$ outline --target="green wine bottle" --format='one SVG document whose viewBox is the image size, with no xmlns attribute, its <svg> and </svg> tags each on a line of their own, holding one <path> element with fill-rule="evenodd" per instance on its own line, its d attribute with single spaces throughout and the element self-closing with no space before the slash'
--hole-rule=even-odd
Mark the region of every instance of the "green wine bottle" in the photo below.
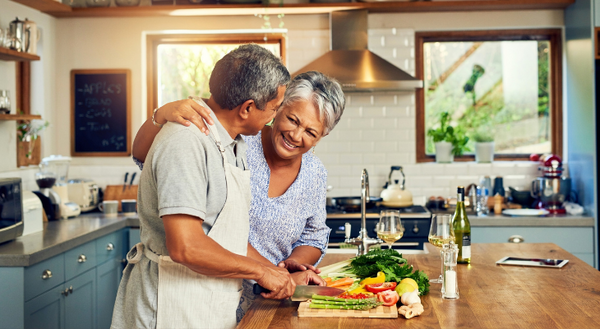
<svg viewBox="0 0 600 329">
<path fill-rule="evenodd" d="M 457 200 L 456 209 L 454 214 L 452 223 L 455 237 L 455 242 L 458 247 L 459 254 L 457 262 L 463 264 L 470 264 L 471 260 L 471 232 L 470 223 L 467 216 L 464 202 L 465 190 L 463 186 L 459 186 L 457 190 Z"/>
</svg>

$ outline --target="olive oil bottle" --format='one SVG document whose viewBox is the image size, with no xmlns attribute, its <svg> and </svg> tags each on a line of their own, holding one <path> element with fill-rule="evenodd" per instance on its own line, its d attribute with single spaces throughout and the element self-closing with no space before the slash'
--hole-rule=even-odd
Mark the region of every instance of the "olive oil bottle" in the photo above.
<svg viewBox="0 0 600 329">
<path fill-rule="evenodd" d="M 463 186 L 459 186 L 457 190 L 457 200 L 456 209 L 454 214 L 452 223 L 455 237 L 455 242 L 458 247 L 458 258 L 457 262 L 463 264 L 470 264 L 471 260 L 471 232 L 470 223 L 467 216 L 464 202 L 465 196 L 465 190 Z"/>
</svg>

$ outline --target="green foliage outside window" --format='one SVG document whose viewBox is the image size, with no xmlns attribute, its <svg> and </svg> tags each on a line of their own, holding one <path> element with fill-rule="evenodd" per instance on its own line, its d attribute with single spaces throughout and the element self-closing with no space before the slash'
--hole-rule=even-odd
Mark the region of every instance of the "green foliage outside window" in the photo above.
<svg viewBox="0 0 600 329">
<path fill-rule="evenodd" d="M 476 42 L 426 42 L 424 46 L 425 100 L 425 129 L 428 133 L 426 141 L 426 154 L 435 153 L 434 142 L 435 134 L 429 133 L 442 128 L 440 118 L 444 113 L 448 113 L 448 125 L 453 126 L 455 131 L 465 134 L 471 138 L 464 148 L 472 150 L 475 142 L 495 141 L 497 153 L 541 153 L 550 151 L 550 101 L 549 78 L 550 72 L 549 41 L 496 41 Z"/>
</svg>

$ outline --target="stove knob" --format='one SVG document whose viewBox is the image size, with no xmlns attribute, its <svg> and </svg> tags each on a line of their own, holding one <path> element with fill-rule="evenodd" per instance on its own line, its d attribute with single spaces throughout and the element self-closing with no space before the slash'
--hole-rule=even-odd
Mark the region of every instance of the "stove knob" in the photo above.
<svg viewBox="0 0 600 329">
<path fill-rule="evenodd" d="M 414 224 L 413 230 L 412 228 L 413 233 L 417 234 L 419 231 L 419 229 L 417 225 L 418 224 Z"/>
</svg>

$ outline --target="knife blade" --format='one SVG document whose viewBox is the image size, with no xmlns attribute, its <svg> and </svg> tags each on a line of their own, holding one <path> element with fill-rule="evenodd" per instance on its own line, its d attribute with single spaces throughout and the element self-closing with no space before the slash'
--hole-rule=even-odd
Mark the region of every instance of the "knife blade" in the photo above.
<svg viewBox="0 0 600 329">
<path fill-rule="evenodd" d="M 126 172 L 125 175 L 124 181 L 123 188 L 122 192 L 124 192 L 126 188 L 128 180 L 128 174 L 130 173 Z"/>
<path fill-rule="evenodd" d="M 313 285 L 297 285 L 294 293 L 290 300 L 295 301 L 304 301 L 311 298 L 313 294 L 324 296 L 337 296 L 344 292 L 344 290 L 330 287 Z M 271 292 L 269 290 L 264 288 L 258 284 L 254 284 L 253 289 L 254 294 L 259 294 L 263 292 L 267 293 Z"/>
</svg>

